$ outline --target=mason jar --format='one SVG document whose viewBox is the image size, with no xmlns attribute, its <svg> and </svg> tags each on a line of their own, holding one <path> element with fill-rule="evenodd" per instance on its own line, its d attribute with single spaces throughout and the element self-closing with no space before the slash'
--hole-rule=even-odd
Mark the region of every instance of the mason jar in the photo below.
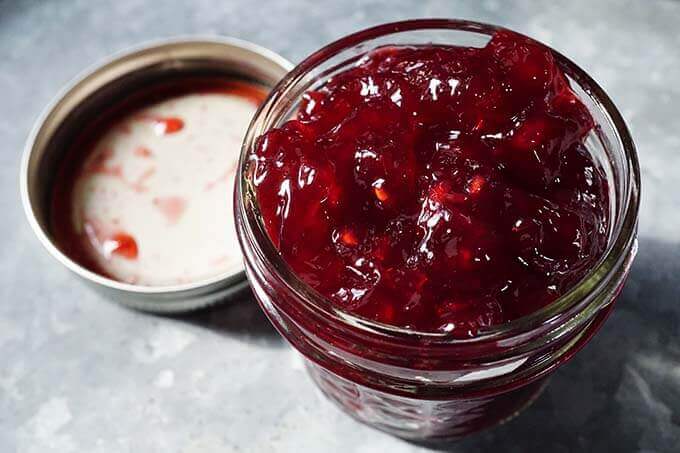
<svg viewBox="0 0 680 453">
<path fill-rule="evenodd" d="M 324 394 L 349 415 L 371 426 L 411 440 L 459 437 L 510 419 L 529 405 L 545 386 L 547 377 L 583 347 L 605 322 L 624 283 L 637 249 L 636 237 L 640 188 L 639 168 L 634 144 L 620 113 L 599 85 L 579 67 L 556 51 L 552 52 L 575 92 L 590 111 L 597 125 L 584 143 L 607 176 L 610 201 L 610 228 L 607 247 L 601 259 L 576 286 L 547 306 L 525 317 L 481 330 L 475 338 L 458 339 L 444 333 L 421 332 L 373 322 L 341 310 L 301 280 L 284 261 L 268 237 L 260 215 L 249 158 L 258 137 L 295 116 L 304 92 L 318 88 L 330 77 L 350 67 L 366 53 L 379 46 L 439 44 L 483 47 L 499 27 L 466 21 L 437 19 L 408 21 L 382 25 L 347 36 L 319 50 L 303 61 L 279 83 L 252 121 L 243 146 L 235 193 L 235 214 L 239 239 L 245 258 L 246 272 L 259 304 L 278 331 L 305 357 L 309 374 Z"/>
</svg>

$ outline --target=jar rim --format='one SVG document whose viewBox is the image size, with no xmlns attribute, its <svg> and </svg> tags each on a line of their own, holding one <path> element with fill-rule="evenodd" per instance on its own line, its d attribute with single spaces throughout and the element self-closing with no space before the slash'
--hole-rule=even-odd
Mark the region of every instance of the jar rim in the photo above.
<svg viewBox="0 0 680 453">
<path fill-rule="evenodd" d="M 607 248 L 597 264 L 578 282 L 565 293 L 544 307 L 529 314 L 505 323 L 486 327 L 470 338 L 454 338 L 451 333 L 420 331 L 377 322 L 350 313 L 336 306 L 297 276 L 280 254 L 267 234 L 262 218 L 257 212 L 253 189 L 246 178 L 247 158 L 260 134 L 255 131 L 257 124 L 270 118 L 273 109 L 282 99 L 282 93 L 300 83 L 310 71 L 342 51 L 370 40 L 404 32 L 421 31 L 462 31 L 490 36 L 506 28 L 485 23 L 455 19 L 434 18 L 430 19 L 415 19 L 384 24 L 359 31 L 339 39 L 314 52 L 300 63 L 279 82 L 252 119 L 242 147 L 236 180 L 236 216 L 240 242 L 248 260 L 249 253 L 268 264 L 286 286 L 292 291 L 310 308 L 341 323 L 368 333 L 392 339 L 424 339 L 440 344 L 455 345 L 474 344 L 522 335 L 569 318 L 585 309 L 596 311 L 601 307 L 587 297 L 605 286 L 617 269 L 630 263 L 626 256 L 634 252 L 640 197 L 640 169 L 635 145 L 625 121 L 613 102 L 599 84 L 575 63 L 548 45 L 540 43 L 552 52 L 558 63 L 582 87 L 611 123 L 618 139 L 617 146 L 621 147 L 626 159 L 627 171 L 621 175 L 628 183 L 622 198 L 623 212 L 617 216 Z M 246 237 L 253 249 L 249 250 L 244 245 Z M 247 209 L 246 197 L 252 204 L 252 209 Z"/>
</svg>

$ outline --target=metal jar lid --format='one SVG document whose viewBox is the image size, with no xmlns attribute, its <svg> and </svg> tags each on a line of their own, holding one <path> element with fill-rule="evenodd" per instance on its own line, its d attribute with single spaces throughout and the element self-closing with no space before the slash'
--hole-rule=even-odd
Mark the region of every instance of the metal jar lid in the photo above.
<svg viewBox="0 0 680 453">
<path fill-rule="evenodd" d="M 243 270 L 223 274 L 191 283 L 166 286 L 146 286 L 123 283 L 98 274 L 82 266 L 61 251 L 50 232 L 49 221 L 50 197 L 57 168 L 75 135 L 85 120 L 116 100 L 142 86 L 176 77 L 202 75 L 237 77 L 255 82 L 271 88 L 293 67 L 291 63 L 269 50 L 248 42 L 231 38 L 180 38 L 152 43 L 114 56 L 68 85 L 39 118 L 26 143 L 21 170 L 21 193 L 23 205 L 32 228 L 45 248 L 62 264 L 111 299 L 134 308 L 157 313 L 175 313 L 200 308 L 226 299 L 248 286 Z"/>
</svg>

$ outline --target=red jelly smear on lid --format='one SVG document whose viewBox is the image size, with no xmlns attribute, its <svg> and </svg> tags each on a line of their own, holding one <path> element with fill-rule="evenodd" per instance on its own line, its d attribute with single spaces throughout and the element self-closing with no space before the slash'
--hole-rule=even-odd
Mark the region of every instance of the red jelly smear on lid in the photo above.
<svg viewBox="0 0 680 453">
<path fill-rule="evenodd" d="M 154 127 L 158 135 L 165 135 L 172 134 L 178 132 L 184 128 L 184 122 L 181 118 L 175 117 L 169 117 L 167 118 L 154 118 Z"/>
<path fill-rule="evenodd" d="M 109 257 L 113 255 L 119 256 L 126 259 L 133 260 L 138 257 L 138 248 L 136 240 L 130 235 L 126 233 L 115 233 L 112 237 L 105 240 L 102 245 L 103 250 L 106 256 Z"/>
<path fill-rule="evenodd" d="M 259 138 L 248 169 L 255 184 L 262 217 L 271 240 L 298 276 L 341 309 L 371 320 L 422 331 L 445 332 L 460 338 L 475 336 L 483 328 L 508 322 L 548 305 L 584 277 L 602 255 L 607 244 L 609 203 L 606 176 L 584 146 L 584 139 L 595 126 L 592 116 L 574 93 L 548 48 L 528 38 L 506 31 L 496 33 L 484 48 L 443 46 L 383 47 L 370 52 L 351 68 L 335 75 L 317 90 L 305 93 L 297 117 Z"/>
</svg>

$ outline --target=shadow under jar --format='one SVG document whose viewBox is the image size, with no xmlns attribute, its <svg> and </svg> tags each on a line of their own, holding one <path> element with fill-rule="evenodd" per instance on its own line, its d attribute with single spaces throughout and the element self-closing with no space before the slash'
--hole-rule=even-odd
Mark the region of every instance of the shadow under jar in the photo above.
<svg viewBox="0 0 680 453">
<path fill-rule="evenodd" d="M 507 420 L 532 403 L 546 383 L 547 376 L 584 346 L 607 318 L 622 287 L 635 254 L 639 196 L 639 169 L 634 145 L 621 116 L 603 90 L 579 67 L 553 50 L 555 60 L 597 124 L 585 140 L 585 146 L 606 176 L 609 193 L 610 222 L 605 253 L 581 281 L 552 303 L 528 315 L 506 323 L 483 328 L 473 338 L 456 338 L 446 333 L 421 332 L 373 322 L 342 310 L 302 281 L 285 262 L 269 238 L 259 212 L 255 185 L 248 157 L 255 150 L 257 138 L 295 116 L 304 92 L 321 87 L 330 77 L 354 65 L 365 53 L 384 45 L 420 45 L 437 44 L 483 47 L 499 28 L 474 22 L 432 19 L 387 24 L 351 35 L 318 51 L 301 63 L 276 87 L 251 124 L 242 151 L 235 195 L 237 231 L 245 257 L 246 271 L 260 305 L 280 333 L 306 357 L 309 372 L 324 394 L 355 418 L 374 427 L 409 439 L 433 439 L 459 437 Z"/>
</svg>

